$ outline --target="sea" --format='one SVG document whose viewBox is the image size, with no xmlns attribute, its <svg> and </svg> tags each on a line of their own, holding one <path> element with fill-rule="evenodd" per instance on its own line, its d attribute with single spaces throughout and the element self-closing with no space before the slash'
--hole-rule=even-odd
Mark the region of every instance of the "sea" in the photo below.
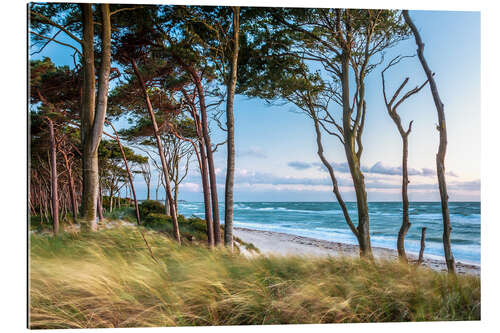
<svg viewBox="0 0 500 333">
<path fill-rule="evenodd" d="M 357 244 L 357 240 L 346 223 L 339 205 L 335 202 L 235 202 L 234 207 L 234 226 L 258 230 L 272 231 L 330 241 L 352 244 Z M 465 263 L 480 264 L 480 229 L 481 225 L 480 202 L 450 202 L 449 207 L 452 226 L 451 240 L 453 253 L 456 260 Z M 411 227 L 406 237 L 405 246 L 407 252 L 418 254 L 420 247 L 421 228 L 426 227 L 426 242 L 425 253 L 426 257 L 444 258 L 442 239 L 443 228 L 440 202 L 411 202 L 409 210 Z M 370 231 L 372 246 L 392 249 L 396 249 L 396 241 L 402 218 L 402 202 L 370 202 L 369 206 L 370 222 Z M 204 207 L 202 202 L 179 202 L 179 213 L 185 216 L 193 216 L 204 217 Z M 347 206 L 353 222 L 357 225 L 357 212 L 356 203 L 348 201 Z M 224 204 L 220 202 L 219 206 L 221 219 L 224 217 Z"/>
</svg>

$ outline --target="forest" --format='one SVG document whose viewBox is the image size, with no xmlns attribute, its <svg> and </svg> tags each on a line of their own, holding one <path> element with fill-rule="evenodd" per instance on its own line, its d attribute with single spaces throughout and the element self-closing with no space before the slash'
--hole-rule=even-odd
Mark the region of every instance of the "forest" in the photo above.
<svg viewBox="0 0 500 333">
<path fill-rule="evenodd" d="M 28 207 L 30 219 L 30 328 L 70 328 L 406 321 L 480 319 L 480 277 L 458 274 L 451 242 L 452 222 L 450 218 L 445 165 L 447 134 L 445 111 L 433 69 L 426 61 L 423 38 L 407 10 L 294 8 L 66 3 L 32 3 L 28 4 L 30 56 L 41 54 L 50 43 L 73 59 L 74 66 L 62 66 L 49 57 L 29 60 L 29 158 Z M 263 256 L 255 245 L 234 235 L 236 158 L 235 129 L 236 95 L 262 99 L 271 104 L 286 102 L 308 119 L 308 124 L 314 131 L 317 157 L 327 172 L 331 188 L 331 200 L 338 203 L 345 223 L 356 240 L 359 251 L 356 257 Z M 431 90 L 439 140 L 435 159 L 440 198 L 442 235 L 446 272 L 439 272 L 422 266 L 426 230 L 422 228 L 421 255 L 416 261 L 405 250 L 405 238 L 412 225 L 409 212 L 409 142 L 413 122 L 403 122 L 397 109 L 425 89 Z M 387 114 L 401 138 L 401 193 L 402 217 L 397 236 L 397 259 L 379 258 L 372 249 L 369 208 L 363 165 L 365 118 L 372 111 L 367 101 L 367 80 L 377 69 L 380 73 L 378 90 L 383 96 Z M 412 39 L 425 80 L 414 85 L 408 76 L 396 84 L 397 89 L 391 93 L 386 73 L 396 70 L 407 56 L 384 59 L 385 52 L 402 41 Z M 355 192 L 356 214 L 349 210 L 338 182 L 336 166 L 325 157 L 333 141 L 343 149 Z M 203 198 L 204 217 L 180 215 L 179 211 L 183 181 L 192 170 L 198 174 Z M 225 183 L 218 183 L 215 156 L 225 146 Z M 147 185 L 147 196 L 140 199 L 134 184 L 139 179 Z M 164 202 L 159 202 L 159 189 L 165 192 Z M 213 134 L 215 128 L 224 133 L 224 138 Z"/>
</svg>

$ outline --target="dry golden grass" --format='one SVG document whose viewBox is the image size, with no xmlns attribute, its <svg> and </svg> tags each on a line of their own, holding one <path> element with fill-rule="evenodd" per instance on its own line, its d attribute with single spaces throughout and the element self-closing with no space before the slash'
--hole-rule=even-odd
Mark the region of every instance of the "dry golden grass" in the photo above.
<svg viewBox="0 0 500 333">
<path fill-rule="evenodd" d="M 375 265 L 359 259 L 337 258 L 273 257 L 258 256 L 251 258 L 229 253 L 222 249 L 211 251 L 200 246 L 186 245 L 181 247 L 158 233 L 149 230 L 146 236 L 160 264 L 153 261 L 138 231 L 134 228 L 123 227 L 94 233 L 64 234 L 56 238 L 48 236 L 32 236 L 30 260 L 30 327 L 35 328 L 145 327 L 157 326 L 214 325 L 356 322 L 412 321 L 433 320 L 480 320 L 480 278 L 468 276 L 451 276 L 426 269 L 402 265 L 394 262 L 378 261 Z"/>
</svg>

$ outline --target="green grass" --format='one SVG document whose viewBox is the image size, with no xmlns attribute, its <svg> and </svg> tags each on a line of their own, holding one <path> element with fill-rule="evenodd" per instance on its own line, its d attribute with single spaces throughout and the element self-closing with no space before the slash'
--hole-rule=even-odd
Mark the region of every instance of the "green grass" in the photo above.
<svg viewBox="0 0 500 333">
<path fill-rule="evenodd" d="M 210 250 L 205 247 L 186 242 L 181 246 L 156 231 L 146 229 L 146 237 L 159 263 L 152 259 L 137 228 L 124 227 L 92 233 L 64 234 L 57 237 L 32 235 L 30 257 L 30 328 L 148 327 L 153 326 L 269 324 L 454 320 L 480 320 L 480 279 L 472 276 L 451 276 L 426 269 L 387 261 L 377 261 L 375 265 L 359 259 L 338 258 L 276 257 L 258 256 L 251 258 L 229 253 L 223 249 Z"/>
</svg>

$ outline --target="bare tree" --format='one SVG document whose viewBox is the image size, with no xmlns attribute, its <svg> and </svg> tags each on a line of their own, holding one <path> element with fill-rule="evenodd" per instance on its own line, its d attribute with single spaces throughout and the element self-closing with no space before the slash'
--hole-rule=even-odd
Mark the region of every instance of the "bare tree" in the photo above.
<svg viewBox="0 0 500 333">
<path fill-rule="evenodd" d="M 397 243 L 397 249 L 399 258 L 404 262 L 408 262 L 408 260 L 405 252 L 404 239 L 411 225 L 409 218 L 409 211 L 408 188 L 409 181 L 408 176 L 408 137 L 412 129 L 413 121 L 410 121 L 408 128 L 404 129 L 400 117 L 397 112 L 397 108 L 406 100 L 417 93 L 427 84 L 428 80 L 419 86 L 417 86 L 406 93 L 398 100 L 399 95 L 409 81 L 408 77 L 402 82 L 389 101 L 386 94 L 386 84 L 384 75 L 387 70 L 398 63 L 406 57 L 398 56 L 391 60 L 381 73 L 384 99 L 387 111 L 389 115 L 395 124 L 401 136 L 403 145 L 402 164 L 402 195 L 403 215 L 402 224 L 398 234 Z"/>
<path fill-rule="evenodd" d="M 438 91 L 437 86 L 433 77 L 433 73 L 429 67 L 424 56 L 424 44 L 417 29 L 409 15 L 408 10 L 404 10 L 403 15 L 414 36 L 417 47 L 417 54 L 423 69 L 429 82 L 430 88 L 432 94 L 438 117 L 438 129 L 440 138 L 438 151 L 436 155 L 436 160 L 437 174 L 440 193 L 443 221 L 443 240 L 444 250 L 448 271 L 455 274 L 456 269 L 454 257 L 451 248 L 451 240 L 450 235 L 452 229 L 450 219 L 448 203 L 448 197 L 445 174 L 445 158 L 447 146 L 447 131 L 444 110 L 444 106 L 440 98 Z"/>
</svg>

